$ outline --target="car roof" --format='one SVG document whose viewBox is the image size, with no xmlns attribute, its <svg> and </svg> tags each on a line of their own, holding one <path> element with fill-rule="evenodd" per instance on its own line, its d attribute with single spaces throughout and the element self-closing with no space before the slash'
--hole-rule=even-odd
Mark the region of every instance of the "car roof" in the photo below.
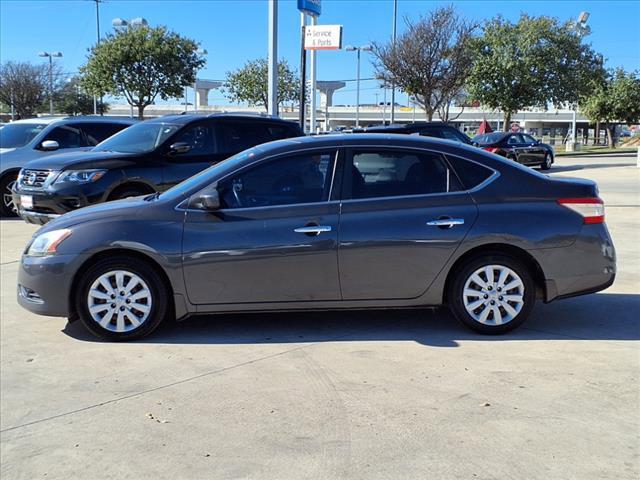
<svg viewBox="0 0 640 480">
<path fill-rule="evenodd" d="M 47 124 L 45 125 L 56 123 L 76 122 L 111 123 L 116 123 L 133 124 L 138 120 L 127 117 L 111 116 L 97 116 L 71 116 L 63 117 L 49 116 L 37 117 L 26 119 L 17 120 L 10 123 L 27 124 Z"/>
<path fill-rule="evenodd" d="M 395 130 L 408 130 L 418 128 L 424 129 L 427 128 L 456 128 L 444 122 L 411 122 L 413 123 L 401 124 L 379 125 L 371 127 L 367 127 L 364 131 L 375 132 L 381 132 Z"/>
<path fill-rule="evenodd" d="M 150 123 L 162 123 L 185 124 L 200 120 L 207 118 L 231 118 L 258 121 L 264 121 L 281 123 L 289 125 L 296 123 L 279 117 L 258 113 L 236 112 L 215 112 L 217 113 L 205 114 L 173 114 L 146 120 Z"/>
<path fill-rule="evenodd" d="M 417 136 L 393 133 L 364 133 L 356 135 L 345 133 L 338 133 L 330 135 L 295 137 L 270 142 L 254 147 L 259 153 L 282 153 L 303 148 L 332 148 L 356 146 L 363 147 L 383 145 L 402 148 L 403 147 L 425 148 L 442 147 L 452 147 L 470 149 L 475 152 L 479 149 L 469 146 L 465 143 L 433 137 Z"/>
</svg>

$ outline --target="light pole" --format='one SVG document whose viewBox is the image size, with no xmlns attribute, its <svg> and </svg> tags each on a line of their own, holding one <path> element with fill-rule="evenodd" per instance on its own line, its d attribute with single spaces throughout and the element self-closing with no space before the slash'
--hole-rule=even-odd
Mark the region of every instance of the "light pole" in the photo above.
<svg viewBox="0 0 640 480">
<path fill-rule="evenodd" d="M 120 32 L 129 27 L 133 28 L 143 26 L 148 26 L 147 20 L 141 17 L 135 18 L 130 20 L 126 20 L 118 17 L 112 20 L 112 25 L 115 30 Z M 132 119 L 134 115 L 133 110 L 133 106 L 134 105 L 130 104 L 130 116 Z"/>
<path fill-rule="evenodd" d="M 357 72 L 356 81 L 357 85 L 356 92 L 356 128 L 360 127 L 359 126 L 359 120 L 360 98 L 360 69 L 361 51 L 371 51 L 372 49 L 371 45 L 366 45 L 358 47 L 352 46 L 350 45 L 345 47 L 346 51 L 357 51 Z"/>
<path fill-rule="evenodd" d="M 393 11 L 393 18 L 392 39 L 392 43 L 394 50 L 396 45 L 397 23 L 397 6 L 398 1 L 394 0 Z M 393 124 L 395 123 L 395 85 L 396 84 L 392 83 L 391 88 L 392 89 L 391 94 L 391 114 L 390 123 Z"/>
<path fill-rule="evenodd" d="M 586 25 L 590 15 L 589 12 L 582 11 L 579 15 L 576 22 L 573 25 L 573 29 L 576 34 L 580 40 L 585 36 L 589 34 L 591 30 L 589 26 Z M 577 105 L 574 105 L 572 109 L 571 143 L 570 150 L 573 151 L 576 145 L 577 127 Z"/>
<path fill-rule="evenodd" d="M 50 115 L 54 115 L 53 102 L 53 86 L 52 65 L 52 61 L 53 57 L 59 58 L 63 56 L 62 52 L 56 51 L 58 52 L 44 52 L 44 51 L 37 54 L 41 57 L 49 57 L 49 97 L 50 111 Z"/>
</svg>

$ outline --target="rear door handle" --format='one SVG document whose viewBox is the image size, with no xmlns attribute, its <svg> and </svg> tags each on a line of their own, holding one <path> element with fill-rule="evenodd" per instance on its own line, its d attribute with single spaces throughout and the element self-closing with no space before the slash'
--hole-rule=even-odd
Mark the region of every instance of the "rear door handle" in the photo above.
<svg viewBox="0 0 640 480">
<path fill-rule="evenodd" d="M 427 222 L 427 225 L 434 226 L 450 228 L 456 225 L 464 225 L 464 218 L 452 218 L 446 217 L 448 218 L 441 218 Z"/>
<path fill-rule="evenodd" d="M 310 226 L 301 227 L 294 229 L 294 232 L 299 233 L 310 235 L 318 235 L 321 233 L 329 232 L 332 230 L 331 226 L 312 225 Z"/>
</svg>

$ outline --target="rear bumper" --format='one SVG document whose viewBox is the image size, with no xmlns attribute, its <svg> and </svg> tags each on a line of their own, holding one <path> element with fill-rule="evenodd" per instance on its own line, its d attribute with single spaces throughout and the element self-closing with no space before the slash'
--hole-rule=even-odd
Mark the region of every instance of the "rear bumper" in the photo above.
<svg viewBox="0 0 640 480">
<path fill-rule="evenodd" d="M 567 247 L 537 250 L 533 252 L 545 275 L 545 303 L 553 300 L 594 293 L 605 289 L 613 284 L 616 274 L 616 256 L 614 246 L 605 224 L 583 225 L 581 232 L 572 245 Z"/>
</svg>

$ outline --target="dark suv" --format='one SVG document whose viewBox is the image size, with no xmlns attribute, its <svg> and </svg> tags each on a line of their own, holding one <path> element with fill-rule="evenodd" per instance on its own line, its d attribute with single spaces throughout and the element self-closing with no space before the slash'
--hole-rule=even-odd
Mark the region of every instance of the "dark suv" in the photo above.
<svg viewBox="0 0 640 480">
<path fill-rule="evenodd" d="M 29 163 L 21 170 L 16 184 L 13 189 L 13 199 L 21 217 L 29 223 L 43 224 L 51 219 L 75 209 L 97 203 L 163 191 L 206 168 L 250 147 L 270 141 L 304 135 L 298 125 L 275 117 L 221 113 L 206 116 L 192 115 L 167 116 L 139 123 L 102 142 L 90 151 L 56 155 Z"/>
<path fill-rule="evenodd" d="M 393 125 L 368 127 L 361 131 L 365 133 L 391 133 L 417 135 L 445 139 L 460 142 L 468 145 L 472 144 L 470 138 L 455 127 L 442 122 L 413 122 L 413 123 Z"/>
</svg>

